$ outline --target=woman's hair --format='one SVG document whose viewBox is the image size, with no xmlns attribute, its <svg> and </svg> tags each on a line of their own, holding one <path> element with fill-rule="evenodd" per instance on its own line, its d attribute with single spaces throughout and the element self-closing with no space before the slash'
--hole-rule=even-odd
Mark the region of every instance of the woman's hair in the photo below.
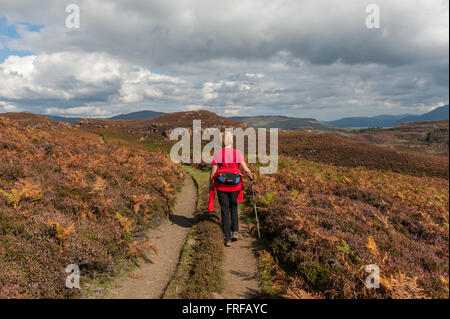
<svg viewBox="0 0 450 319">
<path fill-rule="evenodd" d="M 225 147 L 232 147 L 233 145 L 233 134 L 231 132 L 227 131 L 225 131 L 225 132 L 221 134 L 222 140 L 222 146 Z"/>
</svg>

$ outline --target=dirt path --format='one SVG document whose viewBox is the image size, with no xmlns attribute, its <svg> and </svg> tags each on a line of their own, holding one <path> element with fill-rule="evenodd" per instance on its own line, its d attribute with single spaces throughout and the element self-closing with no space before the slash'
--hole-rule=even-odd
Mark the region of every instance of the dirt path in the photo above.
<svg viewBox="0 0 450 319">
<path fill-rule="evenodd" d="M 193 216 L 196 205 L 197 197 L 197 190 L 191 176 L 186 174 L 185 182 L 181 191 L 178 195 L 176 204 L 169 221 L 167 221 L 154 230 L 149 235 L 149 241 L 159 249 L 160 257 L 153 253 L 149 253 L 143 265 L 133 272 L 133 276 L 120 279 L 114 286 L 119 285 L 119 288 L 112 288 L 109 292 L 109 297 L 119 299 L 129 298 L 136 299 L 156 299 L 161 297 L 177 266 L 181 251 L 185 242 L 186 236 L 193 223 Z"/>
<path fill-rule="evenodd" d="M 253 298 L 261 293 L 257 272 L 258 274 L 255 242 L 255 238 L 249 234 L 247 221 L 245 217 L 241 215 L 240 218 L 240 225 L 239 240 L 235 242 L 232 242 L 232 247 L 226 247 L 224 259 L 225 285 L 224 290 L 221 297 L 228 299 L 232 299 Z"/>
</svg>

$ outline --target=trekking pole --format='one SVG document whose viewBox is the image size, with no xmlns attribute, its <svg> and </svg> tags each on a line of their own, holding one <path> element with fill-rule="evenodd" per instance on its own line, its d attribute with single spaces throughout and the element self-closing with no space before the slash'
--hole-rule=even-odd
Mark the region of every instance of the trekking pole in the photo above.
<svg viewBox="0 0 450 319">
<path fill-rule="evenodd" d="M 258 236 L 259 240 L 261 240 L 260 229 L 258 216 L 257 212 L 255 196 L 253 185 L 253 180 L 251 180 L 251 189 L 252 193 L 253 203 L 256 219 L 257 224 L 257 228 Z"/>
</svg>

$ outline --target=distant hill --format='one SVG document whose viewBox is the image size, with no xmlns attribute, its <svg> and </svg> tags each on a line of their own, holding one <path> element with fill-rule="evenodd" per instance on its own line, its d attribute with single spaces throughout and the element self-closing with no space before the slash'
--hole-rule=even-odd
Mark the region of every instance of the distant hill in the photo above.
<svg viewBox="0 0 450 319">
<path fill-rule="evenodd" d="M 335 128 L 333 126 L 326 123 L 322 123 L 314 119 L 310 118 L 296 118 L 284 116 L 257 116 L 253 117 L 229 117 L 232 119 L 240 121 L 246 123 L 248 127 L 261 128 L 276 128 L 288 130 L 300 127 L 308 127 L 312 128 L 316 130 L 331 130 Z"/>
<path fill-rule="evenodd" d="M 378 127 L 393 127 L 399 124 L 399 121 L 403 118 L 412 116 L 408 114 L 402 115 L 381 115 L 373 117 L 352 117 L 344 118 L 337 120 L 324 122 L 331 125 L 343 128 L 355 128 Z"/>
<path fill-rule="evenodd" d="M 124 114 L 121 114 L 110 118 L 108 119 L 115 120 L 126 120 L 147 119 L 151 119 L 159 116 L 165 113 L 161 112 L 159 112 L 148 110 L 144 110 L 146 111 L 141 111 Z"/>
<path fill-rule="evenodd" d="M 352 117 L 344 118 L 337 120 L 324 122 L 330 125 L 345 128 L 353 128 L 376 127 L 394 127 L 404 123 L 428 121 L 443 120 L 449 119 L 449 105 L 439 107 L 434 110 L 424 114 L 420 115 L 413 115 L 409 114 L 399 115 L 382 115 L 371 117 Z"/>
<path fill-rule="evenodd" d="M 400 124 L 404 123 L 413 122 L 431 121 L 440 120 L 448 120 L 449 118 L 449 105 L 439 107 L 429 112 L 422 115 L 416 116 L 410 116 L 403 118 L 400 120 Z"/>
<path fill-rule="evenodd" d="M 192 130 L 193 120 L 201 120 L 201 125 L 203 129 L 210 127 L 215 127 L 221 129 L 232 127 L 245 127 L 244 123 L 233 119 L 222 117 L 212 112 L 204 110 L 200 110 L 198 111 L 177 112 L 171 113 L 165 113 L 155 118 L 143 120 L 142 119 L 132 120 L 118 120 L 102 119 L 84 118 L 74 123 L 75 126 L 87 128 L 103 128 L 105 129 L 112 128 L 120 130 L 128 134 L 137 134 L 141 136 L 146 137 L 157 135 L 162 135 L 167 137 L 171 130 L 178 127 L 184 127 Z"/>
<path fill-rule="evenodd" d="M 159 116 L 165 113 L 161 112 L 154 111 L 148 110 L 144 110 L 146 111 L 131 112 L 133 113 L 120 114 L 109 118 L 104 118 L 102 119 L 111 120 L 132 120 L 143 119 L 141 120 L 151 119 Z M 83 118 L 79 117 L 66 117 L 43 114 L 46 116 L 50 119 L 54 121 L 73 123 Z"/>
<path fill-rule="evenodd" d="M 380 115 L 372 117 L 349 117 L 331 121 L 321 122 L 311 118 L 298 118 L 283 116 L 248 116 L 221 118 L 224 119 L 235 120 L 244 122 L 247 126 L 257 128 L 278 128 L 288 130 L 298 128 L 311 128 L 317 130 L 326 131 L 341 128 L 355 128 L 378 127 L 394 127 L 404 123 L 441 120 L 449 120 L 449 104 L 435 109 L 427 113 L 420 115 L 402 114 L 404 115 Z M 117 115 L 109 118 L 102 118 L 102 120 L 150 120 L 165 115 L 169 116 L 171 120 L 177 122 L 176 117 L 178 115 L 184 114 L 185 112 L 166 113 L 149 110 L 135 112 Z M 44 114 L 45 116 L 54 121 L 72 123 L 79 121 L 81 117 L 66 117 Z"/>
<path fill-rule="evenodd" d="M 448 179 L 449 174 L 448 169 L 448 158 L 408 152 L 399 152 L 393 149 L 376 145 L 370 142 L 350 140 L 333 132 L 306 132 L 286 131 L 279 134 L 279 154 L 289 156 L 297 159 L 301 158 L 316 162 L 348 167 L 363 167 L 371 169 L 388 170 L 413 175 L 421 176 L 425 175 Z"/>
<path fill-rule="evenodd" d="M 192 128 L 193 120 L 201 120 L 202 128 L 213 127 L 225 128 L 228 127 L 244 127 L 245 125 L 241 121 L 233 119 L 220 116 L 215 113 L 209 111 L 203 110 L 196 111 L 190 111 L 182 112 L 166 113 L 162 115 L 148 121 L 148 122 L 161 127 L 175 128 L 176 127 L 183 127 Z"/>
<path fill-rule="evenodd" d="M 239 121 L 223 117 L 209 111 L 203 110 L 196 111 L 178 112 L 164 114 L 152 119 L 140 121 L 135 121 L 135 124 L 126 127 L 130 133 L 147 136 L 154 134 L 161 134 L 164 136 L 168 136 L 171 130 L 178 127 L 182 127 L 192 129 L 194 120 L 201 120 L 202 129 L 210 127 L 218 128 L 221 130 L 232 127 L 245 127 L 245 124 Z"/>
<path fill-rule="evenodd" d="M 43 115 L 31 113 L 32 112 L 8 112 L 6 113 L 0 113 L 0 117 L 7 118 L 15 121 L 21 125 L 25 127 L 44 128 L 48 129 L 55 128 L 59 128 L 71 126 L 67 123 L 63 122 L 58 122 L 50 120 L 49 118 Z"/>
<path fill-rule="evenodd" d="M 24 111 L 26 112 L 12 112 L 0 113 L 0 117 L 4 117 L 20 122 L 27 121 L 46 122 L 50 122 L 48 118 L 45 116 L 39 114 L 35 114 L 30 112 Z"/>
<path fill-rule="evenodd" d="M 49 119 L 53 121 L 62 122 L 73 123 L 81 119 L 82 118 L 69 117 L 65 117 L 49 115 L 45 114 L 44 116 L 48 117 Z"/>
<path fill-rule="evenodd" d="M 400 125 L 390 128 L 368 128 L 349 130 L 341 130 L 338 134 L 343 137 L 356 141 L 380 145 L 387 148 L 405 152 L 431 154 L 448 157 L 449 151 L 448 142 L 449 144 L 449 120 L 441 120 L 437 121 L 428 121 L 404 123 Z"/>
</svg>

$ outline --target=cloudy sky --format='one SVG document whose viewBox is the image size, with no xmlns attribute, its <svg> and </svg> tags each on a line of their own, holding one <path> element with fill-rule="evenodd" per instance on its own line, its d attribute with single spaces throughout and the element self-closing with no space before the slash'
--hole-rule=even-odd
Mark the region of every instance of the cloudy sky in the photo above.
<svg viewBox="0 0 450 319">
<path fill-rule="evenodd" d="M 172 0 L 168 1 L 116 0 L 39 0 L 0 0 L 0 111 L 27 111 L 66 116 L 88 116 L 103 117 L 146 109 L 167 112 L 173 111 L 207 109 L 222 115 L 283 115 L 331 120 L 347 116 L 369 116 L 381 114 L 424 113 L 440 105 L 448 104 L 449 88 L 449 0 L 367 0 L 330 1 L 316 0 Z M 73 2 L 80 7 L 80 28 L 67 28 L 65 7 Z M 367 28 L 366 19 L 374 11 L 366 12 L 368 4 L 376 4 L 379 9 L 379 28 Z"/>
</svg>

